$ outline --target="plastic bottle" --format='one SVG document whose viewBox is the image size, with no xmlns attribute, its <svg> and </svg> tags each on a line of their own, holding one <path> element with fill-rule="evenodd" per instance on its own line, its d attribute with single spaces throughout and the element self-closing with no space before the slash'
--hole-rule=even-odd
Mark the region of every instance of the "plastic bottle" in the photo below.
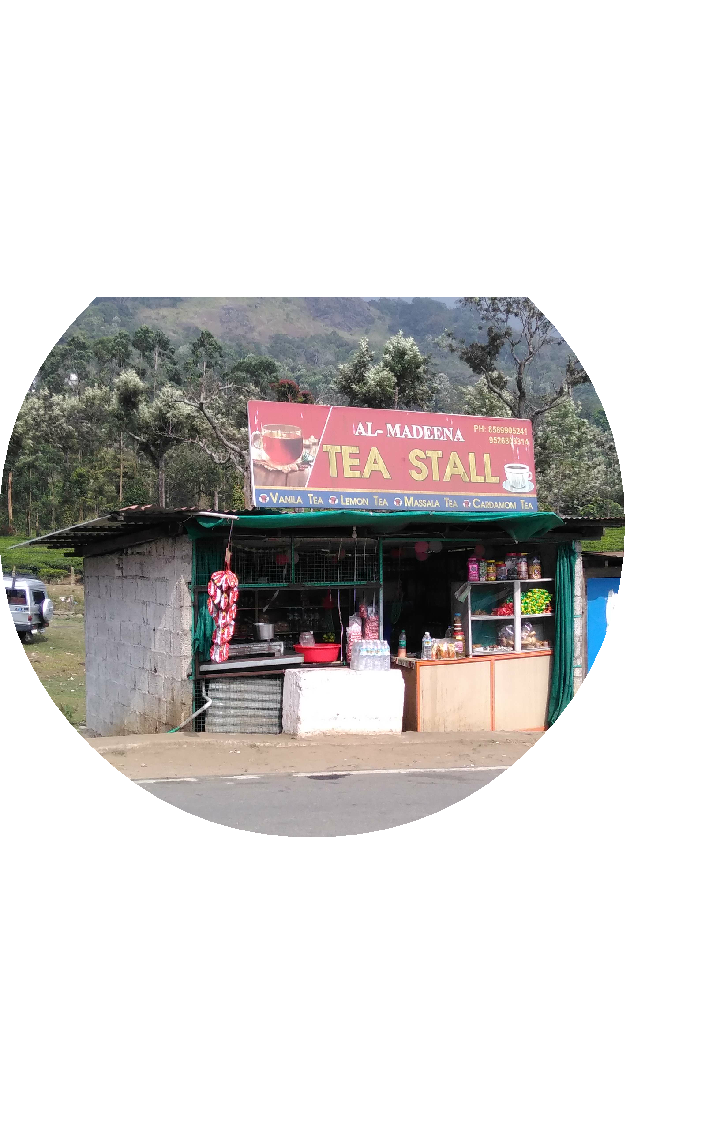
<svg viewBox="0 0 720 1134">
<path fill-rule="evenodd" d="M 407 655 L 407 642 L 405 630 L 401 630 L 399 635 L 398 650 L 397 656 L 404 659 Z"/>
<path fill-rule="evenodd" d="M 431 636 L 427 630 L 423 635 L 421 653 L 421 659 L 426 660 L 431 659 L 432 643 Z"/>
</svg>

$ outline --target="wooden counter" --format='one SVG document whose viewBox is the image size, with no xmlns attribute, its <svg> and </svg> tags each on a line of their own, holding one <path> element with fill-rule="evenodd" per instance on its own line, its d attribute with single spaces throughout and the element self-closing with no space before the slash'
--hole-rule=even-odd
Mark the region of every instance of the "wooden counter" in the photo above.
<svg viewBox="0 0 720 1134">
<path fill-rule="evenodd" d="M 405 686 L 403 730 L 436 732 L 467 731 L 541 731 L 545 729 L 552 668 L 552 650 L 518 652 L 442 661 L 392 658 L 393 666 L 401 670 Z"/>
</svg>

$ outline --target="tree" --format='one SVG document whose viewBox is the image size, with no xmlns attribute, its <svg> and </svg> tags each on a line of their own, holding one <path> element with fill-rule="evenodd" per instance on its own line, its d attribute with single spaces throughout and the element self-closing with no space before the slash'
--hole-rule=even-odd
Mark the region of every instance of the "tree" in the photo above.
<svg viewBox="0 0 720 1134">
<path fill-rule="evenodd" d="M 401 331 L 386 342 L 381 362 L 376 364 L 367 338 L 361 339 L 357 350 L 348 362 L 338 367 L 336 383 L 339 392 L 349 405 L 373 408 L 425 409 L 431 407 L 435 393 L 436 383 L 431 370 L 429 357 L 422 355 L 413 338 L 404 336 Z"/>
<path fill-rule="evenodd" d="M 158 501 L 160 507 L 166 507 L 165 470 L 167 454 L 176 446 L 192 442 L 197 436 L 196 412 L 188 403 L 181 391 L 170 385 L 163 386 L 154 398 L 150 398 L 147 388 L 133 369 L 129 369 L 122 372 L 114 384 L 114 410 L 119 425 L 134 441 L 156 470 Z"/>
<path fill-rule="evenodd" d="M 535 439 L 535 462 L 537 477 L 537 490 L 540 507 L 563 515 L 592 517 L 619 516 L 623 514 L 623 492 L 620 468 L 611 434 L 582 418 L 573 397 L 561 400 L 545 414 Z"/>
<path fill-rule="evenodd" d="M 122 330 L 111 336 L 105 336 L 97 339 L 93 345 L 93 353 L 101 369 L 109 371 L 110 375 L 114 376 L 123 370 L 131 359 L 133 347 L 130 335 L 126 331 Z"/>
<path fill-rule="evenodd" d="M 146 325 L 141 325 L 131 338 L 131 345 L 140 355 L 148 370 L 153 374 L 153 393 L 156 392 L 160 369 L 164 363 L 170 362 L 174 354 L 174 350 L 167 335 L 159 329 L 153 329 Z"/>
<path fill-rule="evenodd" d="M 529 418 L 534 425 L 550 410 L 571 395 L 573 389 L 590 381 L 589 377 L 572 352 L 568 353 L 561 380 L 551 384 L 550 390 L 541 390 L 539 382 L 533 376 L 542 357 L 551 350 L 565 345 L 549 321 L 528 297 L 466 297 L 461 301 L 466 307 L 475 309 L 481 317 L 479 328 L 485 338 L 475 342 L 468 342 L 448 332 L 442 337 L 442 344 L 462 359 L 478 377 L 478 382 L 466 391 L 466 412 L 497 416 Z"/>
<path fill-rule="evenodd" d="M 52 349 L 40 368 L 33 384 L 34 389 L 43 389 L 52 394 L 60 394 L 87 381 L 91 374 L 93 359 L 93 350 L 83 334 L 75 334 L 66 340 L 55 345 Z"/>
<path fill-rule="evenodd" d="M 302 404 L 312 404 L 314 400 L 310 391 L 306 389 L 301 389 L 298 384 L 293 379 L 285 378 L 280 379 L 271 386 L 271 392 L 274 400 L 281 402 L 290 402 Z"/>
<path fill-rule="evenodd" d="M 269 392 L 281 376 L 281 371 L 277 362 L 270 357 L 250 353 L 234 364 L 228 373 L 229 380 L 246 385 L 253 385 L 262 393 Z"/>
</svg>

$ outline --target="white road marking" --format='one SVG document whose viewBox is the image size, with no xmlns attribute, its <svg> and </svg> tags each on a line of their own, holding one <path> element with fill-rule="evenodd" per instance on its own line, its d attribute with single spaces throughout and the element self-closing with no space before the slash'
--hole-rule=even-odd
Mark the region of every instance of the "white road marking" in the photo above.
<svg viewBox="0 0 720 1134">
<path fill-rule="evenodd" d="M 198 782 L 200 778 L 223 779 L 227 782 L 265 778 L 275 778 L 289 775 L 294 778 L 341 777 L 357 775 L 387 774 L 440 773 L 474 771 L 478 772 L 491 771 L 504 771 L 513 765 L 491 766 L 477 766 L 473 765 L 460 767 L 391 769 L 334 770 L 308 772 L 268 772 L 253 774 L 207 776 L 203 777 L 172 777 L 152 779 L 138 779 L 132 781 L 139 784 L 173 783 L 178 782 Z"/>
<path fill-rule="evenodd" d="M 506 770 L 508 766 L 473 766 L 433 768 L 420 767 L 404 769 L 370 769 L 348 770 L 334 770 L 323 772 L 306 772 L 292 773 L 293 777 L 302 778 L 333 775 L 344 776 L 351 775 L 433 773 L 469 771 L 499 771 Z"/>
<path fill-rule="evenodd" d="M 133 782 L 141 784 L 168 783 L 171 782 L 198 782 L 198 777 L 169 777 L 171 778 L 147 779 L 142 779 L 134 780 Z"/>
</svg>

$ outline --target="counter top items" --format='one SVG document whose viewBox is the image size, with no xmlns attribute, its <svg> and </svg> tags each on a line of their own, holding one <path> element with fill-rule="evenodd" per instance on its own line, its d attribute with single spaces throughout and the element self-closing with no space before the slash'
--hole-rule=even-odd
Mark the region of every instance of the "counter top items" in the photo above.
<svg viewBox="0 0 720 1134">
<path fill-rule="evenodd" d="M 432 653 L 432 638 L 427 630 L 423 635 L 421 650 L 421 660 L 430 660 Z"/>
<path fill-rule="evenodd" d="M 456 647 L 456 643 L 454 638 L 443 638 L 441 639 L 431 639 L 430 656 L 430 660 L 456 660 L 458 653 Z"/>
<path fill-rule="evenodd" d="M 352 652 L 351 669 L 355 671 L 381 671 L 390 669 L 390 644 L 382 640 L 364 639 L 355 645 Z"/>
<path fill-rule="evenodd" d="M 497 579 L 498 564 L 493 560 L 488 560 L 486 566 L 486 581 L 492 582 Z"/>
<path fill-rule="evenodd" d="M 405 658 L 407 655 L 407 639 L 405 629 L 400 631 L 398 646 L 398 658 Z"/>
<path fill-rule="evenodd" d="M 362 639 L 362 619 L 359 612 L 350 616 L 347 628 L 346 649 L 346 661 L 351 665 L 352 652 L 356 643 Z"/>
<path fill-rule="evenodd" d="M 467 567 L 468 573 L 467 575 L 468 581 L 475 582 L 480 580 L 480 566 L 478 560 L 474 555 L 467 559 Z"/>
<path fill-rule="evenodd" d="M 340 649 L 340 644 L 316 643 L 318 644 L 306 645 L 297 644 L 294 648 L 296 652 L 303 655 L 305 663 L 318 663 L 327 664 L 338 660 Z"/>
<path fill-rule="evenodd" d="M 542 572 L 541 561 L 539 557 L 536 555 L 530 558 L 528 566 L 528 578 L 534 580 L 542 578 Z"/>
</svg>

